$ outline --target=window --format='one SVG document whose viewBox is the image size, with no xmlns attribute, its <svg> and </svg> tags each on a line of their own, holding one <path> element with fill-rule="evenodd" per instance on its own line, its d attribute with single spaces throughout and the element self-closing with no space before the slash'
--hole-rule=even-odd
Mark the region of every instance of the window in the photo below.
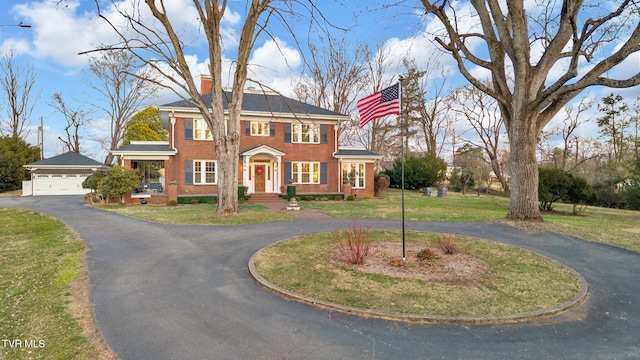
<svg viewBox="0 0 640 360">
<path fill-rule="evenodd" d="M 350 183 L 353 188 L 366 188 L 365 175 L 365 163 L 342 163 L 342 171 L 343 183 Z"/>
<path fill-rule="evenodd" d="M 294 183 L 307 184 L 320 184 L 320 163 L 316 162 L 292 162 L 292 178 Z"/>
<path fill-rule="evenodd" d="M 193 119 L 193 138 L 199 140 L 212 140 L 212 134 L 206 123 L 203 119 Z"/>
<path fill-rule="evenodd" d="M 310 124 L 292 124 L 292 143 L 320 143 L 320 129 L 318 125 Z"/>
<path fill-rule="evenodd" d="M 193 184 L 217 184 L 216 161 L 194 160 L 193 167 Z"/>
<path fill-rule="evenodd" d="M 252 121 L 250 127 L 251 125 L 250 135 L 253 136 L 270 136 L 270 126 L 269 122 L 264 122 Z"/>
</svg>

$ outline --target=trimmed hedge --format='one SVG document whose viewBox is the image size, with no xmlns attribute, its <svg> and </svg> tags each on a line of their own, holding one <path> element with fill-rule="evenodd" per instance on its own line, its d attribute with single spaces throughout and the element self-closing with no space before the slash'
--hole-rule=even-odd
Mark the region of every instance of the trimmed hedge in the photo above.
<svg viewBox="0 0 640 360">
<path fill-rule="evenodd" d="M 209 203 L 217 203 L 217 196 L 185 196 L 183 197 L 178 197 L 177 201 L 179 205 L 180 204 L 191 204 L 195 201 L 206 204 Z"/>
</svg>

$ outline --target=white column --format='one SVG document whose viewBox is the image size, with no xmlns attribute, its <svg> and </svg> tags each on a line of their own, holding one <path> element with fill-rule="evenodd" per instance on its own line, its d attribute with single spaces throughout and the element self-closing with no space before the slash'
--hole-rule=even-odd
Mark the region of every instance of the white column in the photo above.
<svg viewBox="0 0 640 360">
<path fill-rule="evenodd" d="M 253 189 L 249 182 L 249 170 L 250 172 L 249 165 L 249 157 L 245 155 L 244 157 L 243 155 L 243 185 L 248 187 L 248 192 L 253 192 Z"/>
</svg>

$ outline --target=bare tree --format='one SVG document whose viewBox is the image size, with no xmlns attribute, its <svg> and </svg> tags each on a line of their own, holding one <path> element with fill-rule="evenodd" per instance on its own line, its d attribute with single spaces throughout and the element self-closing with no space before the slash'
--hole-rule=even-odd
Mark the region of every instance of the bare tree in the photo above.
<svg viewBox="0 0 640 360">
<path fill-rule="evenodd" d="M 580 139 L 575 133 L 578 127 L 590 119 L 585 117 L 586 111 L 592 107 L 593 101 L 584 96 L 576 106 L 570 105 L 565 105 L 565 115 L 558 124 L 557 124 L 548 132 L 552 135 L 558 136 L 562 138 L 563 146 L 560 152 L 556 167 L 564 171 L 571 171 L 580 165 L 580 163 L 588 160 L 588 158 L 577 160 L 575 154 L 579 151 Z"/>
<path fill-rule="evenodd" d="M 121 141 L 125 124 L 139 109 L 143 101 L 148 99 L 155 94 L 158 88 L 153 82 L 148 80 L 151 76 L 148 70 L 137 71 L 138 67 L 138 62 L 136 58 L 125 51 L 104 51 L 98 56 L 92 57 L 89 62 L 89 68 L 93 76 L 88 81 L 89 86 L 98 92 L 101 96 L 92 102 L 95 107 L 102 110 L 111 119 L 109 139 L 95 139 L 106 146 L 106 150 L 116 150 Z M 110 165 L 114 156 L 108 151 L 104 162 Z"/>
<path fill-rule="evenodd" d="M 343 114 L 347 114 L 353 111 L 356 98 L 364 89 L 367 83 L 365 59 L 369 51 L 363 46 L 358 46 L 352 50 L 347 47 L 344 42 L 339 43 L 329 38 L 327 46 L 320 51 L 316 46 L 310 45 L 311 54 L 307 74 L 294 87 L 294 91 L 298 99 Z M 353 128 L 350 123 L 341 123 L 338 130 L 339 136 L 339 144 L 344 145 L 352 145 L 356 142 Z"/>
<path fill-rule="evenodd" d="M 599 7 L 596 1 L 566 0 L 555 2 L 538 2 L 525 8 L 525 0 L 511 0 L 504 2 L 493 0 L 473 0 L 469 1 L 481 26 L 461 27 L 470 25 L 467 17 L 462 21 L 458 5 L 449 0 L 421 0 L 426 12 L 435 16 L 444 27 L 444 33 L 436 35 L 435 41 L 454 58 L 462 75 L 473 85 L 497 100 L 504 119 L 509 139 L 512 178 L 508 219 L 542 221 L 538 206 L 538 180 L 536 146 L 539 133 L 560 109 L 587 87 L 599 85 L 617 88 L 631 87 L 640 84 L 640 72 L 623 79 L 615 79 L 608 76 L 611 70 L 640 49 L 640 26 L 637 3 L 631 0 L 608 1 L 607 7 Z M 487 84 L 471 72 L 472 65 L 490 72 L 491 82 Z M 605 46 L 611 45 L 614 41 L 620 44 L 612 50 L 602 51 Z M 588 67 L 580 67 L 584 61 L 591 63 Z M 556 77 L 556 71 L 563 71 Z M 482 52 L 488 51 L 488 57 Z"/>
<path fill-rule="evenodd" d="M 24 138 L 29 134 L 30 117 L 34 107 L 37 102 L 38 95 L 33 93 L 36 82 L 36 75 L 33 70 L 29 65 L 23 67 L 17 64 L 13 51 L 9 51 L 8 53 L 0 55 L 0 89 L 6 97 L 6 108 L 7 120 L 0 120 L 0 135 L 10 136 L 18 138 Z"/>
<path fill-rule="evenodd" d="M 234 213 L 238 211 L 238 199 L 237 195 L 240 128 L 240 119 L 244 87 L 248 79 L 249 57 L 260 35 L 267 34 L 269 21 L 275 17 L 288 29 L 292 18 L 297 15 L 296 9 L 306 7 L 311 15 L 311 23 L 318 23 L 318 10 L 311 1 L 277 1 L 279 7 L 273 6 L 276 1 L 270 0 L 247 0 L 244 17 L 240 20 L 241 30 L 235 35 L 237 40 L 237 54 L 232 72 L 232 91 L 228 106 L 228 117 L 225 118 L 223 82 L 223 61 L 224 35 L 222 27 L 223 18 L 228 9 L 226 0 L 193 0 L 193 6 L 198 15 L 195 20 L 206 37 L 208 48 L 208 70 L 212 81 L 211 102 L 207 103 L 195 82 L 195 75 L 189 66 L 186 51 L 190 43 L 181 41 L 182 35 L 175 28 L 165 6 L 165 0 L 147 0 L 132 2 L 136 7 L 131 11 L 120 9 L 120 14 L 128 24 L 128 29 L 122 29 L 111 22 L 101 11 L 100 16 L 110 24 L 112 28 L 120 37 L 121 43 L 113 46 L 127 51 L 176 87 L 175 93 L 196 106 L 212 133 L 216 156 L 218 163 L 217 212 Z M 139 5 L 150 11 L 152 19 L 145 18 Z M 96 0 L 96 5 L 100 10 L 100 2 Z"/>
<path fill-rule="evenodd" d="M 500 137 L 503 133 L 504 127 L 504 123 L 495 99 L 490 97 L 473 86 L 466 86 L 455 91 L 452 96 L 456 105 L 455 111 L 459 113 L 468 121 L 477 137 L 467 137 L 466 141 L 477 147 L 482 148 L 488 157 L 488 162 L 483 156 L 482 159 L 487 161 L 501 185 L 503 191 L 509 192 L 509 185 L 504 175 L 502 164 L 499 159 Z"/>
<path fill-rule="evenodd" d="M 421 90 L 425 97 L 421 105 L 418 109 L 418 116 L 417 123 L 424 137 L 426 146 L 426 153 L 441 157 L 444 149 L 444 144 L 452 130 L 456 119 L 449 114 L 451 107 L 449 95 L 450 90 L 448 87 L 446 70 L 433 57 L 422 65 L 424 74 L 419 82 Z"/>
<path fill-rule="evenodd" d="M 65 128 L 66 140 L 59 136 L 58 139 L 63 143 L 66 150 L 78 153 L 80 153 L 80 128 L 90 123 L 90 121 L 87 117 L 88 113 L 80 110 L 72 110 L 68 108 L 60 93 L 55 93 L 52 97 L 53 102 L 49 104 L 54 109 L 65 117 L 66 123 Z"/>
</svg>

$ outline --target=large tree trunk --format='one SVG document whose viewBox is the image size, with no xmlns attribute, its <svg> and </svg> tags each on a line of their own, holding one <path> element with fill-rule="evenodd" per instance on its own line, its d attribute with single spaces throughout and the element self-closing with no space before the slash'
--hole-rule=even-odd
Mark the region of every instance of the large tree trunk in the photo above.
<svg viewBox="0 0 640 360">
<path fill-rule="evenodd" d="M 217 213 L 235 213 L 238 208 L 238 176 L 239 138 L 235 132 L 235 136 L 231 135 L 224 138 L 216 147 L 216 153 L 218 161 L 218 187 Z"/>
<path fill-rule="evenodd" d="M 537 133 L 534 119 L 513 119 L 517 121 L 511 121 L 511 130 L 508 132 L 510 145 L 510 166 L 511 172 L 510 203 L 507 218 L 515 220 L 542 221 L 538 205 L 538 168 L 536 156 Z"/>
</svg>

